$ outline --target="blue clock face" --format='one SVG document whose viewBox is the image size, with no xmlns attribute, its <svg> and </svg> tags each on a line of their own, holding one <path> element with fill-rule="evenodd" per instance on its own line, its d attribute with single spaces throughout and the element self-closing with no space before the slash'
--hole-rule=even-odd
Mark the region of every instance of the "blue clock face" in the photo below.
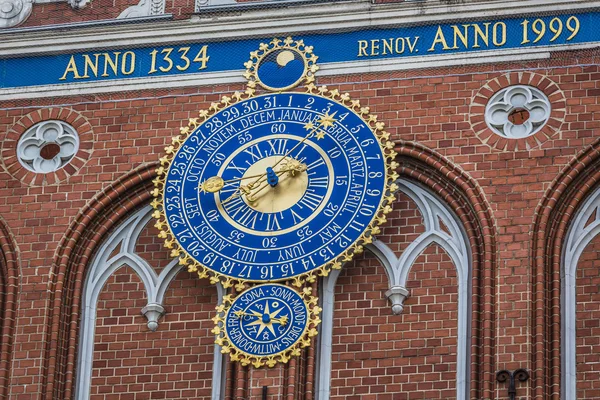
<svg viewBox="0 0 600 400">
<path fill-rule="evenodd" d="M 379 140 L 364 120 L 352 110 L 328 98 L 304 93 L 280 93 L 250 98 L 225 108 L 208 119 L 191 133 L 175 154 L 168 171 L 164 188 L 164 213 L 172 234 L 185 252 L 199 264 L 218 274 L 245 281 L 279 281 L 305 274 L 335 260 L 359 239 L 377 214 L 386 190 L 386 160 Z"/>
<path fill-rule="evenodd" d="M 244 292 L 235 299 L 228 311 L 224 321 L 225 333 L 231 345 L 243 353 L 252 356 L 264 357 L 284 352 L 295 344 L 304 336 L 310 320 L 309 311 L 302 297 L 294 290 L 286 286 L 277 284 L 266 284 L 253 287 Z"/>
</svg>

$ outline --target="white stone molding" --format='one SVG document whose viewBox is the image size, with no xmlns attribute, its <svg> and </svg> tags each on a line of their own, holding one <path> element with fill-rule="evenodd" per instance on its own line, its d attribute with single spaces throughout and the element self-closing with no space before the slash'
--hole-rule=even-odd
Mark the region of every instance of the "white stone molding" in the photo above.
<svg viewBox="0 0 600 400">
<path fill-rule="evenodd" d="M 458 281 L 458 321 L 456 399 L 469 400 L 471 307 L 471 257 L 468 239 L 457 217 L 438 198 L 419 186 L 406 180 L 398 180 L 398 184 L 401 191 L 410 197 L 416 204 L 423 217 L 425 231 L 407 247 L 399 258 L 395 254 L 388 246 L 378 240 L 366 246 L 381 262 L 388 276 L 390 288 L 385 294 L 392 304 L 393 314 L 400 314 L 403 310 L 403 303 L 409 294 L 406 284 L 410 270 L 418 257 L 430 244 L 435 243 L 444 249 L 451 259 L 457 271 Z M 331 361 L 331 351 L 335 286 L 339 272 L 330 275 L 323 280 L 323 286 L 320 293 L 323 300 L 322 322 L 320 330 L 320 338 L 317 381 L 317 400 L 328 400 L 330 393 Z"/>
<path fill-rule="evenodd" d="M 485 115 L 485 119 L 488 126 L 495 133 L 503 137 L 511 139 L 517 139 L 531 136 L 538 132 L 546 123 L 550 117 L 551 111 L 551 104 L 547 96 L 540 90 L 534 87 L 523 85 L 513 85 L 500 90 L 492 96 L 486 106 Z M 520 110 L 528 113 L 528 117 L 519 124 L 513 123 L 510 119 L 510 114 Z"/>
<path fill-rule="evenodd" d="M 568 400 L 573 400 L 577 399 L 576 352 L 576 287 L 577 265 L 584 250 L 600 232 L 600 188 L 598 188 L 583 204 L 577 212 L 568 232 L 562 257 L 561 274 L 561 328 L 562 332 L 561 351 L 562 372 L 561 376 L 562 398 Z"/>
<path fill-rule="evenodd" d="M 334 307 L 335 297 L 335 288 L 337 280 L 342 270 L 332 270 L 330 274 L 322 280 L 319 290 L 319 297 L 322 309 L 321 314 L 322 323 L 319 329 L 318 341 L 317 364 L 317 370 L 315 386 L 316 388 L 316 400 L 329 400 L 331 383 L 332 348 Z"/>
<path fill-rule="evenodd" d="M 208 7 L 233 5 L 240 4 L 235 0 L 195 0 L 195 12 L 200 12 Z"/>
<path fill-rule="evenodd" d="M 29 128 L 19 139 L 17 146 L 17 158 L 22 166 L 31 171 L 37 173 L 47 173 L 55 171 L 63 167 L 70 162 L 77 152 L 79 148 L 79 136 L 75 128 L 63 121 L 57 120 L 48 120 L 36 124 Z"/>
<path fill-rule="evenodd" d="M 58 2 L 62 2 L 66 0 L 0 0 L 0 29 L 7 28 L 11 28 L 19 25 L 28 19 L 32 12 L 33 4 L 41 4 Z M 85 7 L 89 0 L 67 0 L 67 3 L 74 9 L 79 9 Z"/>
<path fill-rule="evenodd" d="M 211 398 L 213 400 L 224 400 L 226 383 L 226 356 L 221 351 L 221 347 L 215 343 L 213 353 L 212 393 Z M 226 291 L 220 282 L 216 284 L 217 290 L 217 304 L 221 304 Z"/>
<path fill-rule="evenodd" d="M 132 215 L 116 229 L 102 245 L 91 263 L 85 279 L 80 332 L 76 389 L 76 400 L 87 400 L 90 396 L 91 380 L 98 297 L 106 282 L 113 273 L 125 265 L 133 269 L 143 283 L 147 297 L 147 304 L 141 311 L 148 319 L 148 328 L 154 332 L 158 327 L 158 321 L 165 311 L 162 305 L 165 294 L 170 284 L 183 267 L 179 265 L 178 260 L 174 259 L 157 275 L 152 266 L 135 252 L 135 248 L 138 237 L 151 218 L 152 207 L 146 206 Z M 215 344 L 214 356 L 213 380 L 218 375 L 217 385 L 213 384 L 213 399 L 218 400 L 222 397 L 221 378 L 223 369 L 223 359 L 220 354 L 220 349 Z M 223 289 L 217 286 L 219 299 L 223 296 Z"/>
<path fill-rule="evenodd" d="M 121 12 L 117 19 L 130 18 L 151 16 L 164 14 L 165 10 L 165 0 L 141 0 L 138 4 L 130 7 Z"/>
<path fill-rule="evenodd" d="M 33 0 L 0 0 L 0 29 L 13 27 L 18 25 L 25 21 L 30 15 L 32 11 Z"/>
</svg>

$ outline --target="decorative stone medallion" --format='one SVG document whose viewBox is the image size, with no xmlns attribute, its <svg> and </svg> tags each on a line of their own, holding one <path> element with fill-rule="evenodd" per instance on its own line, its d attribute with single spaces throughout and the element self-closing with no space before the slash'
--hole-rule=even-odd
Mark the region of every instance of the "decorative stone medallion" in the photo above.
<svg viewBox="0 0 600 400">
<path fill-rule="evenodd" d="M 566 99 L 564 93 L 556 83 L 551 80 L 548 76 L 532 72 L 513 72 L 497 76 L 483 84 L 479 90 L 475 93 L 470 105 L 469 114 L 472 130 L 482 143 L 498 151 L 529 151 L 538 148 L 545 142 L 555 136 L 560 138 L 561 127 L 566 117 Z"/>
<path fill-rule="evenodd" d="M 523 138 L 533 135 L 540 130 L 550 117 L 551 109 L 551 105 L 546 95 L 540 90 L 530 86 L 518 85 L 505 88 L 493 95 L 486 107 L 485 117 L 490 128 L 499 135 L 508 138 Z"/>
<path fill-rule="evenodd" d="M 22 135 L 17 144 L 17 156 L 20 163 L 29 170 L 36 173 L 47 173 L 55 171 L 65 166 L 75 155 L 79 147 L 79 137 L 75 129 L 70 125 L 65 122 L 57 120 L 52 120 L 39 123 L 33 126 Z"/>
</svg>

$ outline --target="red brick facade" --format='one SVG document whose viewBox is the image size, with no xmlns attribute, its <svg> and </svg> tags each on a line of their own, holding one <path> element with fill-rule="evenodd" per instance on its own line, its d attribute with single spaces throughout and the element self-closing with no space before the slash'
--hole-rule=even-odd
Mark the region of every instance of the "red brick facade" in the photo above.
<svg viewBox="0 0 600 400">
<path fill-rule="evenodd" d="M 399 177 L 430 192 L 454 214 L 464 232 L 470 256 L 468 390 L 472 399 L 508 399 L 506 385 L 496 382 L 496 371 L 524 368 L 531 372 L 530 380 L 517 386 L 522 399 L 560 399 L 561 384 L 561 265 L 565 238 L 580 204 L 597 189 L 600 178 L 600 70 L 597 50 L 553 53 L 549 60 L 316 78 L 318 83 L 348 93 L 384 121 L 396 146 Z M 158 159 L 181 125 L 220 98 L 244 87 L 241 83 L 96 95 L 0 102 L 0 135 L 2 166 L 0 176 L 0 399 L 75 399 L 84 288 L 89 267 L 104 242 L 126 218 L 150 203 Z M 263 386 L 268 388 L 268 399 L 315 400 L 319 366 L 319 338 L 288 364 L 258 370 L 225 360 L 224 382 L 213 382 L 213 315 L 218 296 L 216 287 L 182 270 L 170 284 L 164 298 L 165 313 L 154 333 L 140 311 L 148 303 L 140 277 L 125 263 L 108 280 L 100 292 L 97 308 L 90 399 L 211 399 L 212 385 L 223 384 L 225 400 L 262 400 Z M 456 396 L 459 279 L 456 266 L 444 248 L 432 243 L 417 258 L 408 275 L 409 296 L 400 315 L 393 314 L 386 294 L 390 279 L 380 259 L 368 252 L 344 266 L 335 286 L 331 374 L 331 400 L 449 399 Z M 597 237 L 584 251 L 577 268 L 577 398 L 600 399 L 600 298 L 599 241 Z M 484 112 L 488 99 L 501 88 L 519 84 L 535 86 L 547 95 L 553 108 L 549 121 L 536 135 L 525 139 L 504 139 L 492 132 L 485 123 Z M 56 172 L 40 175 L 24 169 L 15 157 L 18 138 L 35 123 L 50 119 L 63 120 L 77 128 L 81 145 L 71 164 Z M 400 192 L 379 238 L 398 258 L 424 231 L 424 217 L 411 197 Z M 134 249 L 159 275 L 171 260 L 151 222 L 142 231 Z M 73 10 L 66 3 L 37 4 L 25 27 L 57 23 Z M 129 5 L 98 1 L 70 21 L 115 17 Z M 195 5 L 180 1 L 168 4 L 165 12 L 188 19 Z"/>
</svg>

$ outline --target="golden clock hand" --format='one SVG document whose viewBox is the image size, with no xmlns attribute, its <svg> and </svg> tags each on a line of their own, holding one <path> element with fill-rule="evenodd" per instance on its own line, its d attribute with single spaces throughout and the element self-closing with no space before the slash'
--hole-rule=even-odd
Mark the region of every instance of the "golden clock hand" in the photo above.
<svg viewBox="0 0 600 400">
<path fill-rule="evenodd" d="M 258 180 L 248 185 L 240 185 L 232 195 L 220 203 L 223 205 L 235 198 L 245 195 L 249 202 L 254 202 L 253 196 L 267 187 L 270 186 L 267 182 L 266 172 Z M 276 172 L 276 175 L 279 176 L 287 172 L 291 172 L 293 177 L 296 172 L 301 172 L 306 171 L 307 167 L 304 163 L 300 163 L 296 162 L 291 167 L 282 169 Z M 253 188 L 257 184 L 262 184 L 257 189 Z M 257 190 L 253 193 L 252 192 L 253 190 Z"/>
<path fill-rule="evenodd" d="M 214 176 L 207 179 L 199 185 L 199 189 L 208 193 L 214 193 L 219 191 L 226 185 L 243 180 L 248 179 L 265 177 L 266 173 L 262 173 L 264 174 L 259 174 L 250 176 L 246 176 L 239 178 L 224 180 L 218 176 Z M 296 170 L 297 166 L 279 170 L 284 172 Z"/>
<path fill-rule="evenodd" d="M 336 115 L 337 111 L 330 115 L 327 113 L 319 119 L 319 125 L 315 126 L 310 122 L 304 125 L 304 128 L 311 131 L 307 135 L 290 150 L 278 161 L 270 168 L 274 168 L 280 163 L 284 160 L 298 147 L 308 139 L 316 132 L 319 130 L 322 132 L 317 134 L 317 139 L 323 139 L 326 133 L 321 127 L 328 127 L 333 126 L 334 122 L 336 121 L 333 117 Z"/>
<path fill-rule="evenodd" d="M 249 193 L 246 193 L 246 199 L 251 203 L 257 200 L 255 196 L 266 188 L 270 186 L 269 182 L 264 182 L 262 185 L 255 189 L 251 188 Z M 306 168 L 305 164 L 300 164 L 300 167 L 292 168 L 289 170 L 281 170 L 275 173 L 278 177 L 285 173 L 286 172 L 301 172 L 305 170 L 306 170 Z M 301 167 L 305 167 L 302 169 Z"/>
<path fill-rule="evenodd" d="M 303 139 L 294 146 L 280 159 L 273 165 L 270 167 L 273 169 L 283 161 L 289 158 L 290 154 L 303 143 L 319 130 L 321 130 L 321 133 L 317 133 L 317 139 L 323 139 L 326 133 L 321 127 L 329 127 L 333 126 L 335 121 L 336 121 L 333 117 L 336 115 L 337 111 L 332 114 L 325 113 L 319 120 L 319 126 L 314 126 L 312 122 L 310 122 L 304 125 L 304 128 L 310 131 Z M 267 174 L 261 175 L 259 179 L 251 184 L 250 186 L 254 186 L 257 182 Z M 229 199 L 225 200 L 228 201 Z"/>
<path fill-rule="evenodd" d="M 271 318 L 271 321 L 278 323 L 283 326 L 287 325 L 288 321 L 288 317 L 287 316 L 283 316 L 279 318 Z"/>
<path fill-rule="evenodd" d="M 262 318 L 262 316 L 260 313 L 254 312 L 251 314 L 244 312 L 240 310 L 239 311 L 235 311 L 234 314 L 239 317 L 244 316 L 248 316 Z"/>
</svg>

